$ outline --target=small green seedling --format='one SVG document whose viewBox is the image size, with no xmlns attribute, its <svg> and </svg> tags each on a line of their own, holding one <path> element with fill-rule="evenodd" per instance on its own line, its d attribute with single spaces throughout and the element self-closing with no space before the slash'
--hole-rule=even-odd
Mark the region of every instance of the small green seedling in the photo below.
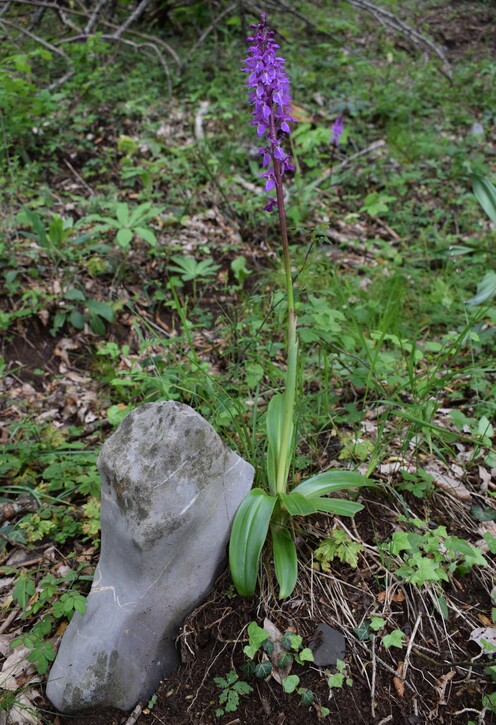
<svg viewBox="0 0 496 725">
<path fill-rule="evenodd" d="M 329 676 L 328 681 L 328 685 L 330 689 L 342 688 L 344 684 L 351 687 L 353 683 L 353 681 L 349 675 L 347 666 L 345 662 L 339 659 L 338 658 L 335 665 L 337 672 Z"/>
<path fill-rule="evenodd" d="M 232 670 L 223 677 L 215 677 L 214 682 L 221 690 L 219 697 L 219 703 L 222 707 L 215 709 L 215 715 L 218 719 L 226 713 L 236 712 L 238 708 L 240 699 L 240 695 L 245 695 L 250 693 L 253 689 L 249 684 L 242 680 L 239 680 L 237 673 Z"/>
<path fill-rule="evenodd" d="M 299 687 L 300 679 L 298 675 L 290 673 L 293 662 L 303 665 L 314 660 L 312 651 L 308 648 L 302 647 L 302 637 L 289 631 L 279 637 L 275 637 L 266 630 L 262 628 L 255 622 L 251 622 L 248 627 L 248 634 L 249 644 L 244 647 L 244 652 L 251 661 L 246 664 L 243 669 L 248 676 L 253 676 L 263 679 L 267 678 L 272 674 L 281 684 L 284 690 L 288 694 L 295 692 L 301 695 L 303 705 L 312 704 L 315 694 L 310 690 Z"/>
</svg>

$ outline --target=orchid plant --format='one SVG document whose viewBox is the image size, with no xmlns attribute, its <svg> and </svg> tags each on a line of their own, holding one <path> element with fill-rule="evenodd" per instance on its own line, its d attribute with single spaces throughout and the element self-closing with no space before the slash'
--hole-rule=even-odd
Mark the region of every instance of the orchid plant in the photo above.
<svg viewBox="0 0 496 725">
<path fill-rule="evenodd" d="M 248 38 L 249 48 L 244 72 L 248 73 L 249 98 L 253 111 L 252 125 L 256 126 L 258 137 L 264 140 L 260 150 L 266 192 L 276 194 L 269 196 L 265 211 L 278 210 L 285 275 L 287 310 L 287 368 L 284 392 L 274 394 L 269 403 L 266 418 L 267 440 L 266 473 L 268 491 L 255 487 L 242 502 L 235 516 L 230 539 L 229 558 L 231 573 L 236 588 L 242 596 L 251 596 L 255 590 L 261 553 L 270 531 L 275 572 L 281 599 L 290 596 L 296 584 L 298 571 L 297 554 L 292 532 L 291 517 L 323 512 L 346 516 L 354 516 L 364 506 L 353 501 L 329 498 L 327 494 L 345 489 L 352 489 L 371 484 L 361 474 L 351 471 L 328 471 L 315 476 L 290 489 L 289 476 L 295 450 L 295 413 L 298 383 L 298 340 L 283 187 L 283 175 L 294 168 L 284 147 L 292 123 L 290 86 L 285 67 L 285 60 L 277 54 L 279 47 L 264 13 L 260 23 L 250 26 L 255 32 Z M 342 131 L 342 118 L 333 126 L 331 142 L 337 145 Z"/>
</svg>

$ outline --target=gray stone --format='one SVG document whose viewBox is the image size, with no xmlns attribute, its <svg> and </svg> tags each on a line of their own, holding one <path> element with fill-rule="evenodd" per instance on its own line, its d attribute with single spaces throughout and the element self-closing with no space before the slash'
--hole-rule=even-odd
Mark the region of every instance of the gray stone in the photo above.
<svg viewBox="0 0 496 725">
<path fill-rule="evenodd" d="M 84 615 L 75 614 L 64 635 L 48 681 L 47 696 L 59 711 L 70 714 L 96 707 L 110 706 L 126 711 L 150 696 L 162 678 L 174 670 L 178 662 L 175 640 L 184 619 L 207 595 L 226 560 L 226 547 L 233 517 L 241 501 L 250 489 L 254 472 L 252 466 L 226 447 L 211 426 L 188 406 L 173 402 L 145 404 L 130 413 L 104 445 L 98 460 L 102 483 L 101 523 L 102 527 L 101 554 Z"/>
<path fill-rule="evenodd" d="M 344 660 L 346 648 L 346 644 L 345 639 L 342 633 L 332 628 L 325 623 L 320 623 L 310 642 L 310 646 L 313 652 L 315 664 L 320 667 L 335 665 L 338 659 Z"/>
</svg>

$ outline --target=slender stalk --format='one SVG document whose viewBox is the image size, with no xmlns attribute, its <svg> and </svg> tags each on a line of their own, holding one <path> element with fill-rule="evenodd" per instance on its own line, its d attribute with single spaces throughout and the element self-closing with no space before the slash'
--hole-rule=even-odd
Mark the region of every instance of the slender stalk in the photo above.
<svg viewBox="0 0 496 725">
<path fill-rule="evenodd" d="M 281 168 L 281 162 L 277 159 L 273 157 L 273 164 L 276 186 L 275 186 L 280 227 L 283 252 L 285 273 L 286 281 L 287 299 L 289 317 L 294 316 L 294 302 L 292 278 L 290 265 L 289 246 L 286 217 Z"/>
<path fill-rule="evenodd" d="M 276 489 L 277 493 L 285 493 L 287 489 L 287 483 L 291 458 L 291 448 L 293 432 L 294 408 L 295 404 L 298 352 L 298 344 L 296 330 L 297 321 L 295 315 L 292 275 L 290 266 L 289 247 L 280 160 L 273 158 L 274 173 L 276 184 L 277 205 L 278 209 L 285 270 L 288 309 L 287 362 L 286 385 L 284 396 L 284 415 L 281 448 L 277 466 Z"/>
</svg>

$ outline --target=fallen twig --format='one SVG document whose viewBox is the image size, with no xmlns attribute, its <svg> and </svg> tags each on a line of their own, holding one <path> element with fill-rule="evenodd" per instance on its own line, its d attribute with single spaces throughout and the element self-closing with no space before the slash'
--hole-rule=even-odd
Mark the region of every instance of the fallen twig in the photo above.
<svg viewBox="0 0 496 725">
<path fill-rule="evenodd" d="M 373 152 L 385 146 L 386 144 L 385 140 L 379 139 L 363 149 L 348 157 L 336 167 L 326 170 L 323 175 L 313 182 L 306 188 L 313 189 L 318 187 L 334 173 L 343 169 L 352 163 L 355 159 Z"/>
<path fill-rule="evenodd" d="M 352 5 L 369 13 L 377 20 L 383 24 L 404 35 L 415 45 L 423 48 L 432 52 L 440 58 L 444 64 L 440 71 L 452 82 L 452 75 L 449 62 L 443 50 L 427 37 L 419 33 L 401 20 L 391 12 L 372 3 L 367 0 L 346 0 Z"/>
</svg>

